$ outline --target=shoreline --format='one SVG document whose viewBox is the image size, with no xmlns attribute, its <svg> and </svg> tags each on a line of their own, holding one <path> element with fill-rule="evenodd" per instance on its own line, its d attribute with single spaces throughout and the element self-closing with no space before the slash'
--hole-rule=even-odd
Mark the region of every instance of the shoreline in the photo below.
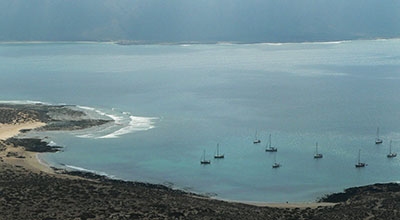
<svg viewBox="0 0 400 220">
<path fill-rule="evenodd" d="M 241 201 L 220 199 L 216 199 L 218 200 L 230 202 L 235 203 L 245 204 L 254 206 L 259 207 L 279 208 L 288 209 L 302 209 L 311 208 L 313 209 L 321 207 L 331 207 L 336 205 L 339 203 L 327 202 L 285 202 L 287 203 L 279 202 L 268 202 L 248 201 Z"/>
<path fill-rule="evenodd" d="M 305 202 L 283 203 L 225 200 L 221 198 L 214 198 L 195 193 L 172 188 L 164 185 L 114 179 L 94 173 L 55 168 L 40 158 L 40 152 L 56 152 L 59 148 L 47 148 L 40 139 L 17 139 L 18 134 L 28 132 L 33 129 L 41 130 L 47 123 L 38 122 L 28 117 L 15 123 L 0 125 L 0 176 L 1 182 L 0 219 L 297 219 L 301 220 L 310 219 L 398 219 L 400 215 L 400 205 L 396 202 L 400 200 L 400 184 L 396 183 L 378 184 L 350 188 L 342 192 L 329 195 L 317 202 Z"/>
<path fill-rule="evenodd" d="M 13 146 L 5 145 L 3 150 L 0 152 L 0 156 L 4 162 L 13 166 L 21 166 L 33 172 L 45 172 L 50 174 L 54 174 L 54 170 L 46 163 L 42 163 L 40 159 L 38 158 L 39 152 L 35 152 L 27 151 L 24 147 L 18 146 Z M 20 134 L 22 130 L 30 130 L 39 128 L 45 126 L 46 124 L 42 122 L 25 122 L 27 123 L 9 124 L 0 124 L 0 140 L 4 143 L 7 139 L 12 138 Z M 13 154 L 15 156 L 9 156 Z"/>
<path fill-rule="evenodd" d="M 54 167 L 41 158 L 40 157 L 40 152 L 56 152 L 57 148 L 53 151 L 49 148 L 45 149 L 41 148 L 39 152 L 37 148 L 36 149 L 20 147 L 13 147 L 7 146 L 6 151 L 0 151 L 0 157 L 4 158 L 5 162 L 13 166 L 21 166 L 28 170 L 38 173 L 42 172 L 64 178 L 75 178 L 79 177 L 84 178 L 106 179 L 121 181 L 108 176 L 102 175 L 96 172 L 76 169 L 61 164 L 61 167 Z M 22 133 L 28 132 L 35 129 L 39 131 L 46 127 L 51 130 L 58 129 L 70 129 L 70 124 L 65 125 L 61 122 L 56 122 L 57 126 L 53 127 L 48 125 L 52 123 L 52 121 L 41 115 L 38 119 L 33 119 L 28 116 L 23 118 L 23 122 L 7 124 L 6 123 L 0 124 L 0 140 L 12 139 L 19 134 Z M 315 207 L 322 206 L 317 202 L 305 202 L 287 203 L 268 201 L 255 202 L 253 201 L 243 201 L 227 200 L 223 198 L 217 198 L 199 193 L 187 191 L 179 188 L 174 189 L 190 194 L 195 195 L 201 198 L 206 198 L 212 200 L 216 200 L 257 206 L 262 207 L 276 207 L 299 208 Z M 12 114 L 18 114 L 19 110 L 18 105 L 25 106 L 24 110 L 26 111 L 26 106 L 30 107 L 42 113 L 47 109 L 57 107 L 41 103 L 32 105 L 28 104 L 5 103 L 6 107 L 3 111 L 11 112 L 10 108 L 15 108 L 12 112 Z M 86 121 L 78 128 L 86 128 L 87 125 L 94 126 L 97 124 L 89 124 L 91 123 Z M 69 114 L 78 115 L 81 117 L 80 112 L 66 113 Z M 56 118 L 67 118 L 61 115 L 57 115 Z M 17 144 L 20 142 L 15 140 L 13 144 Z M 46 118 L 45 122 L 38 121 Z M 26 142 L 32 142 L 37 140 L 31 140 Z M 7 154 L 15 155 L 8 157 Z M 26 143 L 22 142 L 20 143 L 24 145 Z M 156 186 L 160 184 L 152 184 Z M 62 105 L 63 107 L 68 105 Z"/>
<path fill-rule="evenodd" d="M 31 172 L 38 173 L 43 172 L 54 176 L 58 178 L 75 178 L 79 177 L 87 179 L 85 176 L 98 176 L 94 179 L 108 179 L 118 181 L 120 180 L 101 175 L 87 171 L 76 170 L 72 168 L 70 169 L 64 168 L 54 168 L 40 157 L 40 152 L 32 152 L 27 150 L 20 146 L 16 147 L 6 146 L 5 150 L 0 152 L 0 156 L 4 162 L 12 166 L 19 166 L 24 168 Z M 287 208 L 316 208 L 322 206 L 332 206 L 336 203 L 303 202 L 290 203 L 260 202 L 246 201 L 226 200 L 222 198 L 215 198 L 204 196 L 203 195 L 184 191 L 189 194 L 193 194 L 196 197 L 209 200 L 214 200 L 225 201 L 231 203 L 237 203 L 250 205 L 260 207 Z M 39 129 L 47 124 L 40 122 L 28 122 L 26 123 L 0 125 L 0 140 L 6 141 L 5 140 L 16 136 L 22 132 L 19 131 L 26 129 Z M 7 156 L 10 152 L 16 156 L 14 157 Z M 76 173 L 81 173 L 82 177 L 80 174 L 76 175 Z M 5 130 L 9 130 L 9 132 L 5 132 Z M 130 180 L 125 182 L 131 182 Z"/>
</svg>

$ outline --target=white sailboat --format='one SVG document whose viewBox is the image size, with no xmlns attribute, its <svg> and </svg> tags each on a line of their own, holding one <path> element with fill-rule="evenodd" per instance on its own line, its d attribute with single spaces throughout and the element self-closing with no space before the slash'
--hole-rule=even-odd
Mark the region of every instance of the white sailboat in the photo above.
<svg viewBox="0 0 400 220">
<path fill-rule="evenodd" d="M 379 138 L 379 126 L 377 129 L 377 133 L 375 141 L 375 144 L 382 144 L 383 142 L 383 140 Z"/>
<path fill-rule="evenodd" d="M 388 159 L 389 158 L 392 158 L 397 156 L 397 153 L 392 152 L 392 140 L 390 140 L 390 147 L 389 154 L 387 154 Z"/>
<path fill-rule="evenodd" d="M 260 138 L 259 140 L 257 136 L 257 132 L 256 130 L 255 137 L 253 143 L 253 144 L 257 144 L 261 143 L 261 142 Z"/>
<path fill-rule="evenodd" d="M 276 153 L 274 157 L 274 162 L 272 166 L 272 168 L 278 168 L 282 165 L 280 163 L 276 162 Z"/>
<path fill-rule="evenodd" d="M 359 150 L 358 159 L 358 163 L 356 164 L 355 165 L 356 168 L 361 168 L 366 166 L 366 163 L 361 162 L 360 159 L 360 151 L 362 150 Z"/>
<path fill-rule="evenodd" d="M 319 159 L 324 157 L 323 156 L 321 153 L 318 153 L 318 142 L 316 142 L 316 150 L 314 156 L 315 159 Z"/>
<path fill-rule="evenodd" d="M 211 161 L 210 160 L 206 160 L 205 157 L 205 149 L 203 152 L 203 155 L 200 161 L 200 164 L 207 165 L 207 164 L 211 164 Z"/>
<path fill-rule="evenodd" d="M 214 156 L 215 159 L 223 159 L 224 158 L 224 154 L 220 154 L 219 149 L 219 144 L 217 144 L 217 150 L 215 155 Z"/>
<path fill-rule="evenodd" d="M 277 148 L 276 147 L 272 147 L 271 140 L 271 133 L 269 136 L 268 146 L 267 144 L 265 151 L 268 152 L 277 152 Z"/>
</svg>

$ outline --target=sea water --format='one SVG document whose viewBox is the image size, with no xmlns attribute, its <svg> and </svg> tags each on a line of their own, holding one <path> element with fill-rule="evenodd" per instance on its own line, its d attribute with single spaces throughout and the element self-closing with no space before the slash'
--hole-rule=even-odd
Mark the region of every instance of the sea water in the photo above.
<svg viewBox="0 0 400 220">
<path fill-rule="evenodd" d="M 155 183 L 231 200 L 282 202 L 312 201 L 328 193 L 340 191 L 347 187 L 382 182 L 398 181 L 400 177 L 400 158 L 387 159 L 391 139 L 393 152 L 400 152 L 400 39 L 310 43 L 248 44 L 138 45 L 123 46 L 110 43 L 0 43 L 0 99 L 6 101 L 38 101 L 51 104 L 71 104 L 89 114 L 115 119 L 114 123 L 81 131 L 34 133 L 30 135 L 41 137 L 64 147 L 62 152 L 42 155 L 42 159 L 55 166 L 91 171 L 121 179 Z M 264 152 L 270 133 L 272 145 L 279 150 L 275 153 Z M 225 159 L 212 159 L 218 143 Z M 377 127 L 384 142 L 380 146 L 374 143 Z M 199 165 L 204 149 L 211 165 Z M 361 161 L 368 164 L 365 168 L 355 169 L 360 149 Z M 316 143 L 324 157 L 318 160 L 313 158 Z M 272 169 L 274 160 L 282 164 L 280 168 Z M 256 132 L 262 143 L 253 144 Z"/>
</svg>

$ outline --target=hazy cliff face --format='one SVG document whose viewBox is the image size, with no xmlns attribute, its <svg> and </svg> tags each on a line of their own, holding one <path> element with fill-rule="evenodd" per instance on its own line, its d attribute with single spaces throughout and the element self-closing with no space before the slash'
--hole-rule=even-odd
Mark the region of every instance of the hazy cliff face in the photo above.
<svg viewBox="0 0 400 220">
<path fill-rule="evenodd" d="M 317 41 L 362 38 L 391 37 L 398 37 L 400 25 L 400 1 L 391 1 L 383 3 L 373 0 L 365 1 L 360 0 L 348 1 L 343 0 L 335 1 L 324 0 L 320 1 L 303 0 L 297 1 L 283 0 L 279 1 L 271 0 L 252 0 L 248 1 L 230 0 L 212 0 L 194 1 L 176 0 L 172 1 L 138 0 L 131 1 L 127 0 L 110 1 L 104 0 L 71 1 L 59 0 L 36 0 L 32 1 L 15 0 L 0 2 L 0 7 L 3 11 L 0 15 L 0 40 L 119 40 L 123 39 L 153 41 L 239 41 L 243 42 L 266 41 Z"/>
</svg>

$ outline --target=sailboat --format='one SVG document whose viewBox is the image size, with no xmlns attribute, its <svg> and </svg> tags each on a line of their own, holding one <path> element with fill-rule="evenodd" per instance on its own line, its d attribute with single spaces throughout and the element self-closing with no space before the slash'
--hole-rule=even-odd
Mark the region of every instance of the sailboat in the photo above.
<svg viewBox="0 0 400 220">
<path fill-rule="evenodd" d="M 375 141 L 375 144 L 382 144 L 383 142 L 383 140 L 379 138 L 379 126 L 377 129 L 377 133 Z"/>
<path fill-rule="evenodd" d="M 272 168 L 278 168 L 282 165 L 281 164 L 276 162 L 276 154 L 274 157 L 274 162 L 272 166 Z"/>
<path fill-rule="evenodd" d="M 214 156 L 215 159 L 223 159 L 224 158 L 224 154 L 220 154 L 219 149 L 219 144 L 217 144 L 217 151 L 215 155 Z"/>
<path fill-rule="evenodd" d="M 277 152 L 277 148 L 273 147 L 272 148 L 271 141 L 271 133 L 269 136 L 269 140 L 268 145 L 265 150 L 267 152 Z"/>
<path fill-rule="evenodd" d="M 253 143 L 253 144 L 257 144 L 261 143 L 261 142 L 260 138 L 259 140 L 257 136 L 257 132 L 256 130 L 255 137 Z"/>
<path fill-rule="evenodd" d="M 206 160 L 205 157 L 205 149 L 203 152 L 203 155 L 200 161 L 200 164 L 207 165 L 207 164 L 211 164 L 211 161 L 210 160 Z"/>
<path fill-rule="evenodd" d="M 316 142 L 316 151 L 314 155 L 314 158 L 317 159 L 323 158 L 323 155 L 320 153 L 318 153 L 318 142 Z"/>
<path fill-rule="evenodd" d="M 355 164 L 356 169 L 357 168 L 365 167 L 366 165 L 366 163 L 360 162 L 360 151 L 362 150 L 359 150 L 358 158 L 358 162 L 359 163 Z"/>
<path fill-rule="evenodd" d="M 392 140 L 390 140 L 390 149 L 389 154 L 387 154 L 388 159 L 389 158 L 392 158 L 397 156 L 397 153 L 393 153 L 391 150 L 392 150 Z"/>
</svg>

